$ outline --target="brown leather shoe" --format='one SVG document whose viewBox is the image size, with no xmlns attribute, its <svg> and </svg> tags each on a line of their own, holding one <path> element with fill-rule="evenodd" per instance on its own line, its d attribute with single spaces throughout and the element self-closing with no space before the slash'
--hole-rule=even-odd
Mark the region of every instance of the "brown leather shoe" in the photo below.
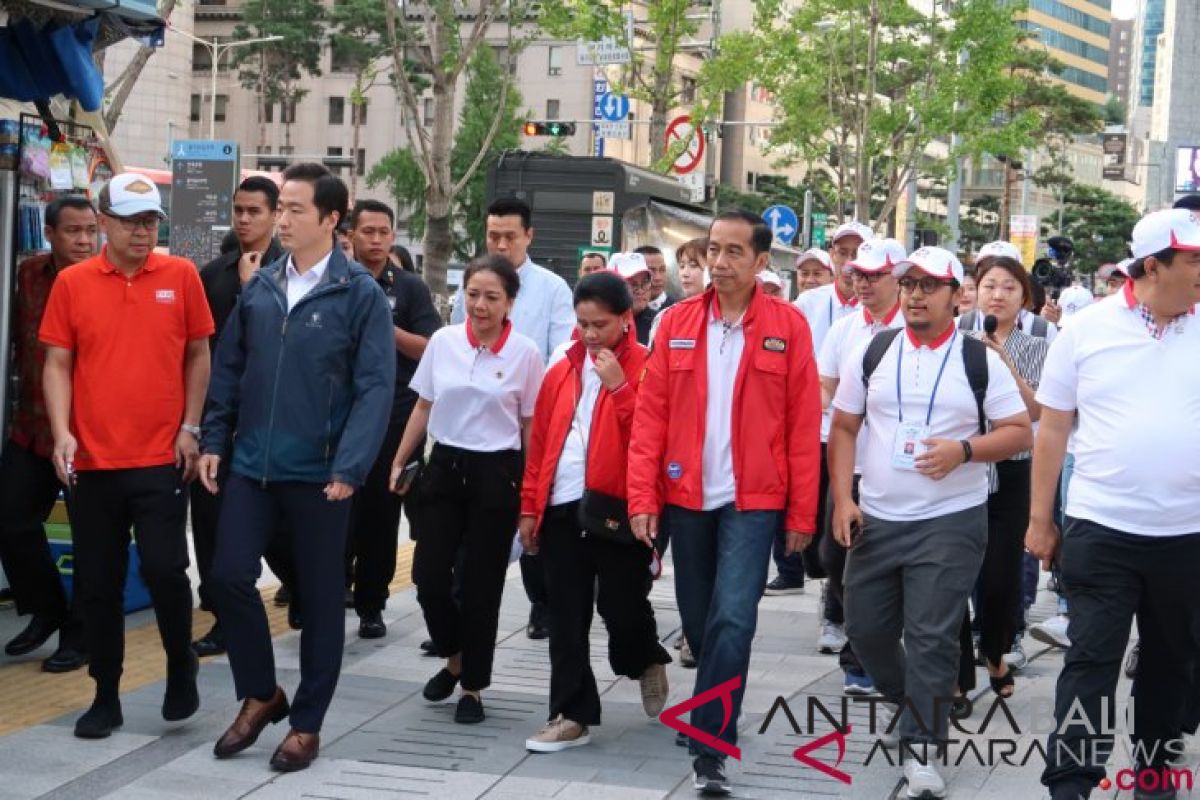
<svg viewBox="0 0 1200 800">
<path fill-rule="evenodd" d="M 290 710 L 288 701 L 283 689 L 277 686 L 275 693 L 269 701 L 261 701 L 248 697 L 243 703 L 241 710 L 233 723 L 221 737 L 214 747 L 214 755 L 218 758 L 227 758 L 253 745 L 267 725 L 279 722 L 287 716 Z"/>
<path fill-rule="evenodd" d="M 298 731 L 292 728 L 274 753 L 270 761 L 270 766 L 277 771 L 286 772 L 292 772 L 302 770 L 310 766 L 317 757 L 319 752 L 319 735 L 315 733 L 307 733 Z"/>
</svg>

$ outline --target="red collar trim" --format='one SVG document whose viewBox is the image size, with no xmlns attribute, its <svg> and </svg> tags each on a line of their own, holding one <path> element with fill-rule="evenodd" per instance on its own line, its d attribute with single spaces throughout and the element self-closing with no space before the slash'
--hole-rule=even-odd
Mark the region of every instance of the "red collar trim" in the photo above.
<svg viewBox="0 0 1200 800">
<path fill-rule="evenodd" d="M 847 299 L 841 292 L 837 284 L 836 277 L 835 278 L 833 287 L 837 301 L 838 301 L 842 307 L 849 306 L 853 307 L 857 305 L 859 301 L 857 297 L 851 297 Z"/>
<path fill-rule="evenodd" d="M 1124 284 L 1122 290 L 1125 302 L 1126 302 L 1128 309 L 1132 310 L 1136 309 L 1139 303 L 1134 293 L 1134 280 L 1128 278 Z M 1196 308 L 1194 305 L 1189 309 L 1188 314 L 1194 316 L 1196 313 Z"/>
<path fill-rule="evenodd" d="M 498 355 L 506 343 L 510 335 L 512 328 L 512 324 L 511 320 L 506 319 L 503 324 L 501 333 L 497 339 L 488 349 L 494 354 Z M 473 324 L 469 317 L 465 324 L 466 334 L 469 345 L 473 349 L 481 348 L 481 344 L 473 329 Z"/>
<path fill-rule="evenodd" d="M 100 272 L 107 274 L 117 273 L 118 269 L 111 261 L 108 257 L 108 246 L 106 243 L 101 250 L 98 266 Z M 147 257 L 142 266 L 134 275 L 144 271 L 148 272 L 156 270 L 158 265 L 154 257 L 155 253 L 150 253 Z"/>
<path fill-rule="evenodd" d="M 867 325 L 872 325 L 878 322 L 886 326 L 890 326 L 900 310 L 900 304 L 898 300 L 895 305 L 880 321 L 873 318 L 869 310 L 864 306 L 862 310 L 864 321 Z"/>
<path fill-rule="evenodd" d="M 948 342 L 954 336 L 956 329 L 956 325 L 953 319 L 948 327 L 930 344 L 926 345 L 918 339 L 909 327 L 905 326 L 905 333 L 910 343 L 916 349 L 923 347 L 928 347 L 931 351 L 935 351 Z"/>
<path fill-rule="evenodd" d="M 712 298 L 710 306 L 711 314 L 710 322 L 723 321 L 719 297 L 714 288 L 712 291 Z M 753 306 L 760 292 L 760 283 L 756 282 L 750 301 L 742 317 L 743 322 Z"/>
</svg>

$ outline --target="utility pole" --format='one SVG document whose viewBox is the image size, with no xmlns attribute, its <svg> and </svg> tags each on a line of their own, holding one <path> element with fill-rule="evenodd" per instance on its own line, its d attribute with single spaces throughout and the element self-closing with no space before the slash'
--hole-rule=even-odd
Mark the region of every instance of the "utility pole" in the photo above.
<svg viewBox="0 0 1200 800">
<path fill-rule="evenodd" d="M 725 132 L 723 126 L 727 105 L 728 92 L 722 100 L 721 120 L 714 125 L 705 121 L 700 124 L 700 134 L 708 139 L 705 143 L 707 148 L 706 154 L 705 177 L 706 186 L 712 186 L 711 208 L 714 215 L 718 214 L 718 181 L 716 155 L 717 143 L 721 142 L 723 146 Z M 721 0 L 712 0 L 711 17 L 710 58 L 716 58 L 718 41 L 721 34 Z"/>
</svg>

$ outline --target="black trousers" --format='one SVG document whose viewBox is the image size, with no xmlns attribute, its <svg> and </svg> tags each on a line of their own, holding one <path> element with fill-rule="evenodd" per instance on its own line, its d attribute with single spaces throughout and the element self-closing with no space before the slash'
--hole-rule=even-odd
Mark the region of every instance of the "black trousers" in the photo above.
<svg viewBox="0 0 1200 800">
<path fill-rule="evenodd" d="M 831 492 L 827 492 L 825 508 L 825 527 L 829 529 L 819 542 L 819 556 L 821 568 L 825 571 L 827 578 L 824 597 L 825 608 L 824 613 L 825 621 L 840 625 L 845 625 L 844 598 L 845 593 L 844 578 L 848 550 L 837 542 L 831 531 L 833 502 L 831 496 Z M 839 664 L 843 670 L 858 675 L 866 675 L 865 671 L 848 639 L 839 655 Z M 860 476 L 854 475 L 852 485 L 852 497 L 857 503 Z"/>
<path fill-rule="evenodd" d="M 216 548 L 218 522 L 223 494 L 229 471 L 227 463 L 223 459 L 217 481 L 222 493 L 213 496 L 198 480 L 190 484 L 190 512 L 192 524 L 193 542 L 200 582 L 198 590 L 201 609 L 217 615 L 216 607 L 210 595 L 210 581 L 211 569 Z M 286 529 L 280 524 L 264 556 L 271 570 L 292 593 L 294 603 L 299 596 L 295 589 L 295 570 L 292 564 Z"/>
<path fill-rule="evenodd" d="M 439 657 L 462 653 L 462 688 L 478 692 L 490 684 L 500 605 L 508 561 L 518 517 L 522 461 L 519 451 L 477 452 L 436 444 L 417 486 L 421 531 L 414 554 L 413 577 L 428 630 Z M 455 603 L 452 587 L 460 548 L 463 553 L 460 567 L 461 599 Z"/>
<path fill-rule="evenodd" d="M 238 698 L 269 699 L 277 684 L 269 624 L 255 584 L 261 572 L 261 560 L 281 520 L 286 527 L 296 573 L 296 586 L 303 600 L 304 625 L 301 635 L 301 680 L 291 704 L 291 727 L 303 732 L 319 732 L 339 678 L 344 640 L 344 617 L 342 564 L 351 500 L 330 502 L 323 493 L 325 484 L 300 482 L 259 483 L 233 473 L 226 481 L 218 531 L 217 547 L 210 578 L 212 594 L 225 635 Z"/>
<path fill-rule="evenodd" d="M 1029 524 L 1031 460 L 999 462 L 996 466 L 998 477 L 997 491 L 988 497 L 988 538 L 983 565 L 978 580 L 976 617 L 981 634 L 980 649 L 994 667 L 999 666 L 1004 654 L 1010 650 L 1021 620 L 1021 601 L 1024 537 Z"/>
<path fill-rule="evenodd" d="M 141 574 L 151 596 L 168 665 L 183 665 L 190 656 L 192 596 L 187 570 L 189 561 L 186 533 L 187 494 L 174 464 L 147 468 L 80 471 L 72 493 L 71 510 L 75 564 L 75 596 L 82 610 L 86 643 L 91 658 L 89 671 L 101 693 L 117 692 L 123 663 L 125 626 L 123 600 L 131 526 L 141 563 Z"/>
<path fill-rule="evenodd" d="M 391 466 L 408 417 L 389 426 L 379 454 L 364 484 L 353 496 L 349 542 L 353 563 L 351 570 L 355 609 L 359 615 L 381 612 L 386 606 L 390 585 L 395 573 L 401 514 L 406 500 L 391 492 L 389 486 Z M 415 449 L 423 462 L 424 440 Z M 414 518 L 409 514 L 411 527 Z"/>
<path fill-rule="evenodd" d="M 649 665 L 671 663 L 671 658 L 658 639 L 655 617 L 644 587 L 650 582 L 651 551 L 640 543 L 624 544 L 584 535 L 577 524 L 578 501 L 548 508 L 538 537 L 549 603 L 551 672 L 549 718 L 564 717 L 589 727 L 601 723 L 601 703 L 590 660 L 589 635 L 595 606 L 608 630 L 608 660 L 614 674 L 637 680 Z"/>
<path fill-rule="evenodd" d="M 18 615 L 33 614 L 65 622 L 69 617 L 68 604 L 59 575 L 49 548 L 43 524 L 51 512 L 62 485 L 58 480 L 52 462 L 9 440 L 0 459 L 0 562 L 9 581 L 15 600 Z"/>
<path fill-rule="evenodd" d="M 1045 785 L 1074 784 L 1085 796 L 1104 776 L 1105 754 L 1113 750 L 1113 737 L 1102 732 L 1124 722 L 1118 717 L 1114 724 L 1115 693 L 1133 617 L 1137 619 L 1142 651 L 1132 693 L 1134 697 L 1133 746 L 1152 759 L 1136 766 L 1161 769 L 1173 755 L 1165 745 L 1179 736 L 1191 684 L 1196 632 L 1200 623 L 1200 598 L 1195 591 L 1195 565 L 1200 562 L 1200 533 L 1167 537 L 1130 535 L 1087 520 L 1068 518 L 1061 551 L 1062 574 L 1071 611 L 1068 632 L 1071 644 L 1057 682 L 1055 706 L 1056 729 L 1061 730 L 1078 702 L 1096 735 L 1079 723 L 1068 725 L 1062 735 L 1051 733 L 1047 746 L 1047 765 L 1041 779 Z"/>
</svg>

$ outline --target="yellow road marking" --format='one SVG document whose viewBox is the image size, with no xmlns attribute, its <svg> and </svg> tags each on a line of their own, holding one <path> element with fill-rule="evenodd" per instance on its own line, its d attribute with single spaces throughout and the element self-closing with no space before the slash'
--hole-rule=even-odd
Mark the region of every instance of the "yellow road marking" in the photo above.
<svg viewBox="0 0 1200 800">
<path fill-rule="evenodd" d="M 94 683 L 85 668 L 64 674 L 52 674 L 41 671 L 41 657 L 27 661 L 0 665 L 0 736 L 54 719 L 74 710 L 86 708 L 94 697 Z M 129 692 L 165 678 L 166 665 L 156 624 L 152 622 L 126 631 L 124 669 L 121 682 L 122 692 Z M 410 586 L 413 543 L 405 542 L 399 547 L 395 577 L 390 586 L 391 594 Z M 271 602 L 275 586 L 261 590 L 273 637 L 289 631 L 286 608 L 278 608 Z M 193 613 L 193 639 L 207 632 L 213 621 L 212 614 L 197 610 Z"/>
</svg>

